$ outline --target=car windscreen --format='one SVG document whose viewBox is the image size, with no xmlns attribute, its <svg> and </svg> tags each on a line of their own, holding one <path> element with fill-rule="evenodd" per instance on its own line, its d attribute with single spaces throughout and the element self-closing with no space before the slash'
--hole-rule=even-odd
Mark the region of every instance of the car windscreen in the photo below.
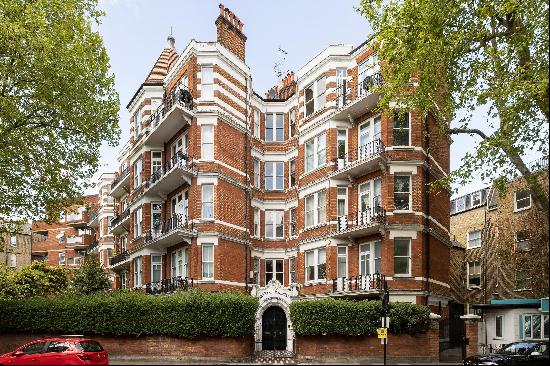
<svg viewBox="0 0 550 366">
<path fill-rule="evenodd" d="M 102 352 L 103 350 L 102 346 L 97 342 L 93 341 L 84 341 L 77 343 L 77 348 L 81 350 L 83 352 Z"/>
<path fill-rule="evenodd" d="M 535 350 L 535 348 L 539 345 L 536 343 L 519 342 L 517 343 L 513 343 L 509 345 L 505 348 L 504 349 L 502 353 L 509 354 L 528 354 Z"/>
</svg>

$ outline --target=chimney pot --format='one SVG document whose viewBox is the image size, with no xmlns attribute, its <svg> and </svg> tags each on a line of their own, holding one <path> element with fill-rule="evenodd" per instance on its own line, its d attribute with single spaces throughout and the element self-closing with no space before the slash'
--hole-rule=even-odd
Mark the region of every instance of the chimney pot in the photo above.
<svg viewBox="0 0 550 366">
<path fill-rule="evenodd" d="M 224 15 L 224 6 L 223 4 L 219 4 L 220 15 L 224 16 L 222 15 Z"/>
</svg>

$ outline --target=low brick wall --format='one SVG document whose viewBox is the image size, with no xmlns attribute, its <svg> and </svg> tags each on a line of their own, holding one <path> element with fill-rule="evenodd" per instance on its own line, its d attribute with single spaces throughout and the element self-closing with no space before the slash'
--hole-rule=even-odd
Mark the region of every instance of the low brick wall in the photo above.
<svg viewBox="0 0 550 366">
<path fill-rule="evenodd" d="M 354 337 L 336 336 L 296 336 L 296 356 L 301 359 L 341 361 L 348 361 L 352 360 L 364 363 L 381 362 L 383 358 L 383 346 L 380 339 L 375 336 L 358 336 Z M 390 363 L 405 362 L 431 363 L 439 361 L 439 332 L 437 323 L 433 322 L 432 328 L 426 334 L 406 335 L 396 335 L 388 334 L 387 353 L 387 358 Z"/>
<path fill-rule="evenodd" d="M 117 337 L 89 336 L 100 342 L 110 356 L 143 355 L 152 356 L 156 355 L 163 356 L 187 356 L 221 358 L 244 358 L 253 355 L 254 351 L 254 341 L 253 337 L 234 338 L 216 337 L 200 338 L 193 340 L 182 338 L 163 336 Z M 10 351 L 18 347 L 31 341 L 51 337 L 47 335 L 9 334 L 0 334 L 0 354 Z"/>
</svg>

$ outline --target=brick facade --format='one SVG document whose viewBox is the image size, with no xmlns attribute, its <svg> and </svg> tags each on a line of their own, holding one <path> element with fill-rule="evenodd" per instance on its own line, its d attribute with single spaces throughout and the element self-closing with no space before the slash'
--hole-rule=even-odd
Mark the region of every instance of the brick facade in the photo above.
<svg viewBox="0 0 550 366">
<path fill-rule="evenodd" d="M 450 253 L 448 192 L 441 190 L 429 193 L 425 185 L 449 170 L 449 140 L 438 132 L 431 114 L 425 119 L 412 110 L 407 115 L 409 137 L 394 137 L 394 115 L 374 112 L 379 96 L 365 86 L 372 76 L 359 75 L 359 64 L 374 52 L 371 47 L 332 46 L 295 73 L 290 73 L 263 98 L 254 92 L 249 68 L 244 67 L 245 41 L 242 22 L 222 4 L 217 21 L 217 43 L 190 41 L 183 54 L 177 54 L 171 39 L 153 68 L 163 79 L 163 86 L 143 83 L 129 104 L 132 137 L 121 153 L 119 174 L 129 170 L 127 177 L 113 185 L 112 194 L 117 203 L 116 215 L 131 210 L 124 223 L 110 229 L 116 238 L 116 254 L 110 267 L 116 274 L 118 286 L 150 291 L 164 288 L 155 278 L 166 282 L 185 276 L 197 287 L 213 291 L 226 290 L 249 291 L 267 286 L 269 278 L 280 278 L 284 287 L 294 287 L 299 297 L 338 296 L 361 298 L 379 298 L 381 285 L 372 277 L 375 272 L 384 275 L 391 293 L 391 301 L 407 301 L 430 305 L 445 317 L 450 291 L 448 272 Z M 400 187 L 408 191 L 398 193 L 401 207 L 396 207 L 395 176 L 401 176 Z M 343 89 L 338 75 L 344 75 L 349 89 Z M 184 97 L 191 94 L 192 105 Z M 348 287 L 354 284 L 360 287 L 355 290 Z"/>
</svg>

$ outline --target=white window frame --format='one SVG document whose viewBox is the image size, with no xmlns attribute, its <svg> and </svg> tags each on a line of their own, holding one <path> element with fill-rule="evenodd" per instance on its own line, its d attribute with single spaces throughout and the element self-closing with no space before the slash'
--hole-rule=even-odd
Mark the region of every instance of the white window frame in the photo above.
<svg viewBox="0 0 550 366">
<path fill-rule="evenodd" d="M 202 264 L 201 268 L 202 274 L 202 279 L 205 280 L 213 280 L 215 276 L 214 259 L 214 244 L 210 243 L 204 243 L 200 246 L 202 246 L 201 253 L 201 260 Z M 211 248 L 212 254 L 212 259 L 210 260 L 205 260 L 205 248 Z M 211 276 L 208 276 L 209 273 L 205 272 L 205 265 L 211 265 Z"/>
<path fill-rule="evenodd" d="M 298 282 L 296 268 L 296 262 L 297 264 L 296 257 L 294 256 L 290 257 L 289 256 L 288 269 L 288 274 L 289 284 L 294 284 Z M 294 282 L 293 280 L 294 277 Z"/>
<path fill-rule="evenodd" d="M 265 210 L 265 217 L 264 234 L 266 240 L 275 240 L 284 239 L 284 210 Z M 280 217 L 283 219 L 281 224 L 282 228 L 282 236 L 277 236 L 277 228 L 279 225 L 276 220 Z M 268 236 L 268 226 L 272 226 L 272 232 L 273 236 Z"/>
<path fill-rule="evenodd" d="M 280 285 L 284 285 L 285 274 L 284 267 L 284 260 L 279 258 L 277 259 L 273 259 L 269 258 L 264 260 L 264 278 L 266 286 L 268 284 L 267 275 L 268 274 L 267 267 L 268 262 L 271 262 L 273 271 L 268 273 L 272 273 L 272 279 L 277 279 L 277 274 L 281 274 L 283 278 L 281 283 L 281 281 L 278 281 L 282 284 Z M 282 267 L 283 267 L 282 271 L 278 272 L 276 268 L 277 261 L 279 261 L 282 263 Z"/>
<path fill-rule="evenodd" d="M 501 339 L 503 338 L 504 330 L 504 315 L 500 314 L 495 316 L 495 338 L 497 339 Z M 500 320 L 500 335 L 498 334 L 498 330 L 499 318 Z"/>
<path fill-rule="evenodd" d="M 305 150 L 305 174 L 325 165 L 327 161 L 326 156 L 327 143 L 326 142 L 326 131 L 305 142 L 304 146 Z M 313 155 L 308 155 L 308 146 L 312 146 L 313 150 Z M 311 163 L 313 165 L 308 164 L 309 158 L 313 159 Z M 320 144 L 320 140 L 324 142 L 323 144 Z M 322 159 L 319 158 L 322 156 Z"/>
<path fill-rule="evenodd" d="M 255 238 L 259 238 L 261 234 L 260 231 L 261 220 L 260 217 L 260 209 L 256 207 L 254 209 L 254 216 L 253 231 L 253 235 Z"/>
<path fill-rule="evenodd" d="M 274 162 L 264 162 L 264 191 L 284 191 L 284 162 Z M 277 175 L 277 167 L 282 167 L 282 175 Z M 268 175 L 267 171 L 269 166 L 271 166 L 272 175 Z M 271 177 L 272 181 L 271 187 L 268 183 L 268 177 Z M 279 187 L 277 184 L 278 181 L 283 184 Z"/>
<path fill-rule="evenodd" d="M 395 127 L 395 115 L 399 113 L 396 110 L 392 119 L 392 144 L 393 146 L 402 147 L 411 147 L 412 145 L 412 119 L 411 112 L 409 111 L 407 112 L 408 116 L 408 127 L 406 128 L 401 128 L 404 130 L 408 130 L 408 144 L 406 145 L 396 145 L 395 142 L 395 136 L 394 131 L 399 129 Z"/>
<path fill-rule="evenodd" d="M 213 161 L 215 158 L 215 150 L 214 146 L 215 136 L 214 125 L 201 125 L 201 160 L 206 161 Z"/>
<path fill-rule="evenodd" d="M 339 163 L 338 167 L 339 169 L 343 168 L 344 163 L 348 161 L 348 130 L 344 128 L 341 128 L 337 129 L 337 142 L 336 147 L 337 151 L 336 152 Z M 344 151 L 344 156 L 340 158 L 340 153 L 339 149 L 341 141 L 342 143 L 343 141 Z M 343 134 L 340 133 L 343 132 Z"/>
<path fill-rule="evenodd" d="M 8 252 L 6 258 L 7 256 L 7 266 L 10 268 L 16 268 L 17 266 L 17 257 L 16 253 L 14 253 Z"/>
<path fill-rule="evenodd" d="M 327 79 L 325 74 L 319 76 L 316 80 L 311 83 L 304 88 L 304 109 L 305 107 L 304 113 L 306 117 L 308 117 L 314 114 L 321 109 L 325 108 L 326 104 L 327 88 L 326 89 Z M 311 88 L 312 92 L 312 100 L 306 100 L 306 90 Z M 313 102 L 313 108 L 310 114 L 307 113 L 307 106 L 308 102 Z M 320 81 L 324 79 L 324 87 L 321 89 L 319 86 Z M 319 103 L 321 97 L 323 97 L 323 103 Z"/>
<path fill-rule="evenodd" d="M 482 244 L 482 230 L 472 230 L 467 232 L 467 249 L 470 249 L 481 248 Z M 475 233 L 479 233 L 479 238 L 473 238 L 472 240 L 472 234 L 477 234 Z M 476 242 L 479 241 L 479 245 L 472 245 L 472 242 Z"/>
<path fill-rule="evenodd" d="M 522 320 L 522 330 L 523 340 L 545 340 L 549 338 L 549 334 L 545 334 L 544 329 L 544 319 L 549 316 L 548 314 L 536 313 L 529 313 L 525 314 L 521 314 Z M 540 317 L 540 337 L 535 338 L 533 335 L 533 317 Z M 530 336 L 526 336 L 525 331 L 525 326 L 527 317 L 531 318 L 530 323 Z"/>
<path fill-rule="evenodd" d="M 151 254 L 151 283 L 155 283 L 162 281 L 162 255 L 160 254 Z M 158 271 L 159 279 L 159 281 L 155 281 L 154 279 L 154 275 L 155 271 Z M 154 261 L 154 257 L 157 257 L 158 261 Z"/>
<path fill-rule="evenodd" d="M 360 244 L 359 246 L 358 269 L 358 273 L 363 276 L 371 275 L 377 272 L 381 274 L 381 252 L 382 254 L 381 240 L 377 240 L 364 243 Z M 376 257 L 376 249 L 378 245 L 380 253 L 380 257 Z M 364 273 L 363 267 L 361 262 L 364 260 L 365 262 L 365 268 L 368 273 Z M 380 267 L 377 271 L 376 265 L 378 259 Z M 361 258 L 365 256 L 367 258 Z M 368 253 L 368 256 L 365 254 Z"/>
<path fill-rule="evenodd" d="M 376 54 L 372 54 L 367 58 L 360 64 L 358 66 L 358 93 L 359 97 L 367 95 L 363 88 L 360 87 L 360 84 L 365 80 L 367 76 L 372 76 L 376 74 L 376 73 L 380 71 L 380 63 L 378 62 L 378 58 Z"/>
<path fill-rule="evenodd" d="M 288 233 L 291 238 L 295 237 L 298 235 L 297 224 L 297 209 L 298 208 L 294 207 L 289 209 L 289 229 Z M 293 227 L 294 224 L 294 229 Z"/>
<path fill-rule="evenodd" d="M 151 174 L 153 174 L 157 171 L 160 170 L 162 171 L 163 164 L 162 163 L 162 151 L 151 151 Z M 155 157 L 156 154 L 160 154 L 160 157 Z M 157 168 L 159 169 L 154 169 Z"/>
<path fill-rule="evenodd" d="M 304 251 L 305 280 L 305 283 L 309 283 L 326 281 L 326 248 L 324 247 L 322 248 L 318 248 L 310 250 Z M 325 265 L 325 277 L 320 279 L 319 275 L 319 267 L 323 264 Z M 308 268 L 311 264 L 314 268 L 314 273 L 313 278 L 309 278 L 309 273 Z M 313 253 L 313 264 L 308 263 L 308 253 Z M 319 260 L 321 256 L 319 255 L 324 251 L 324 263 L 321 264 Z"/>
<path fill-rule="evenodd" d="M 188 136 L 186 131 L 184 134 L 183 134 L 172 143 L 170 149 L 172 159 L 178 152 L 182 152 L 184 154 L 188 153 L 187 152 L 188 146 Z"/>
<path fill-rule="evenodd" d="M 473 261 L 466 262 L 466 276 L 467 276 L 466 280 L 467 288 L 470 289 L 477 289 L 481 288 L 482 281 L 481 274 L 482 276 L 481 261 L 477 260 Z M 470 264 L 473 264 L 475 270 L 475 263 L 478 263 L 479 269 L 479 280 L 480 284 L 478 285 L 471 285 L 470 282 Z"/>
<path fill-rule="evenodd" d="M 188 277 L 188 262 L 189 258 L 188 251 L 188 246 L 174 251 L 171 254 L 171 272 L 172 278 L 179 277 L 184 278 Z"/>
<path fill-rule="evenodd" d="M 515 250 L 525 252 L 530 250 L 531 249 L 530 240 L 531 239 L 527 231 L 528 230 L 520 230 L 516 231 L 514 236 L 515 238 Z M 526 237 L 522 240 L 518 240 L 518 235 L 520 233 L 524 233 Z M 519 244 L 527 245 L 527 248 L 520 248 Z"/>
<path fill-rule="evenodd" d="M 58 257 L 58 261 L 59 265 L 65 265 L 66 263 L 66 256 L 64 252 L 60 252 Z"/>
<path fill-rule="evenodd" d="M 289 160 L 289 169 L 288 174 L 289 184 L 289 188 L 295 187 L 297 184 L 296 165 L 296 159 L 293 159 Z M 292 174 L 294 171 L 294 179 L 292 178 Z M 294 182 L 291 181 L 295 180 L 294 181 Z"/>
<path fill-rule="evenodd" d="M 254 111 L 253 117 L 254 119 L 254 127 L 253 134 L 256 138 L 260 139 L 260 110 L 255 108 Z"/>
<path fill-rule="evenodd" d="M 134 280 L 133 282 L 134 288 L 141 288 L 143 284 L 143 280 L 142 276 L 143 270 L 142 256 L 141 256 L 134 258 L 133 265 Z"/>
<path fill-rule="evenodd" d="M 265 142 L 282 142 L 285 140 L 284 135 L 284 114 L 282 113 L 270 112 L 265 114 L 265 124 L 264 128 L 265 138 Z M 281 127 L 277 127 L 277 117 L 281 115 L 282 121 Z M 272 131 L 272 139 L 268 139 L 268 135 L 267 131 L 269 127 Z M 277 131 L 282 129 L 282 135 L 281 139 L 277 139 Z M 269 120 L 270 120 L 269 116 L 271 116 L 271 125 L 269 125 Z"/>
<path fill-rule="evenodd" d="M 313 193 L 304 197 L 304 209 L 305 214 L 304 227 L 305 229 L 326 223 L 327 206 L 326 203 L 326 189 L 321 190 Z M 312 209 L 308 211 L 308 202 L 310 202 L 313 201 Z M 308 214 L 312 212 L 313 218 L 313 223 L 308 218 Z"/>
<path fill-rule="evenodd" d="M 10 235 L 10 246 L 15 248 L 16 246 L 17 248 L 17 237 L 16 235 L 12 235 L 11 237 Z"/>
<path fill-rule="evenodd" d="M 394 195 L 393 199 L 394 203 L 394 211 L 401 212 L 408 212 L 412 211 L 412 188 L 413 190 L 412 184 L 413 184 L 412 180 L 412 176 L 407 174 L 394 174 Z M 395 201 L 395 195 L 398 194 L 406 194 L 407 192 L 409 200 L 408 205 L 408 209 L 396 208 Z M 396 191 L 396 187 L 395 182 L 397 178 L 401 178 L 404 177 L 408 178 L 409 182 L 409 190 L 408 192 L 402 191 Z"/>
<path fill-rule="evenodd" d="M 338 245 L 337 248 L 337 277 L 340 278 L 344 277 L 348 278 L 348 249 L 347 245 Z M 343 265 L 345 266 L 343 271 L 341 271 L 341 261 L 342 257 L 344 259 L 344 263 Z M 340 272 L 344 272 L 344 276 L 340 276 Z"/>
<path fill-rule="evenodd" d="M 289 138 L 290 138 L 294 137 L 297 133 L 296 116 L 296 108 L 294 107 L 290 109 L 289 114 Z M 292 127 L 294 127 L 294 132 L 292 131 L 293 129 Z"/>
<path fill-rule="evenodd" d="M 151 202 L 151 228 L 153 231 L 155 227 L 155 223 L 154 220 L 155 214 L 158 215 L 160 214 L 160 226 L 162 226 L 162 203 L 160 202 Z M 155 208 L 156 205 L 160 205 L 160 208 Z"/>
<path fill-rule="evenodd" d="M 133 178 L 134 182 L 133 190 L 137 189 L 141 187 L 143 179 L 142 175 L 143 173 L 143 162 L 142 158 L 135 160 L 133 167 L 134 167 L 134 176 Z"/>
<path fill-rule="evenodd" d="M 212 65 L 201 65 L 201 101 L 214 101 L 214 71 Z"/>
<path fill-rule="evenodd" d="M 530 190 L 527 188 L 523 188 L 525 189 L 516 190 L 518 191 L 514 192 L 514 212 L 520 212 L 531 208 L 532 204 L 532 198 L 530 192 L 528 197 L 520 199 L 522 200 L 529 200 L 529 205 L 525 207 L 519 208 L 517 207 L 518 202 L 517 195 L 518 192 L 526 191 Z"/>
<path fill-rule="evenodd" d="M 214 210 L 214 184 L 203 184 L 201 187 L 201 216 L 202 220 L 214 220 L 215 215 Z M 211 217 L 206 215 L 206 210 L 210 206 Z M 209 194 L 208 189 L 211 193 L 211 199 L 207 195 Z"/>
<path fill-rule="evenodd" d="M 394 239 L 394 251 L 393 255 L 394 261 L 393 271 L 394 273 L 394 277 L 409 277 L 411 276 L 412 266 L 412 238 L 398 237 Z M 408 272 L 406 273 L 395 273 L 395 258 L 408 258 Z M 396 256 L 395 253 L 395 249 L 396 241 L 406 241 L 404 240 L 408 241 L 408 255 L 406 256 Z"/>
<path fill-rule="evenodd" d="M 134 227 L 133 233 L 133 237 L 135 238 L 139 238 L 142 236 L 143 232 L 143 218 L 142 207 L 138 207 L 133 213 L 133 229 Z"/>
<path fill-rule="evenodd" d="M 348 215 L 348 188 L 346 187 L 337 187 L 337 199 L 336 203 L 337 217 L 346 216 Z M 343 200 L 344 202 L 344 212 L 339 212 L 339 202 Z"/>
<path fill-rule="evenodd" d="M 260 183 L 260 160 L 255 158 L 254 157 L 253 164 L 253 171 L 254 187 L 259 189 L 261 188 Z"/>
</svg>

